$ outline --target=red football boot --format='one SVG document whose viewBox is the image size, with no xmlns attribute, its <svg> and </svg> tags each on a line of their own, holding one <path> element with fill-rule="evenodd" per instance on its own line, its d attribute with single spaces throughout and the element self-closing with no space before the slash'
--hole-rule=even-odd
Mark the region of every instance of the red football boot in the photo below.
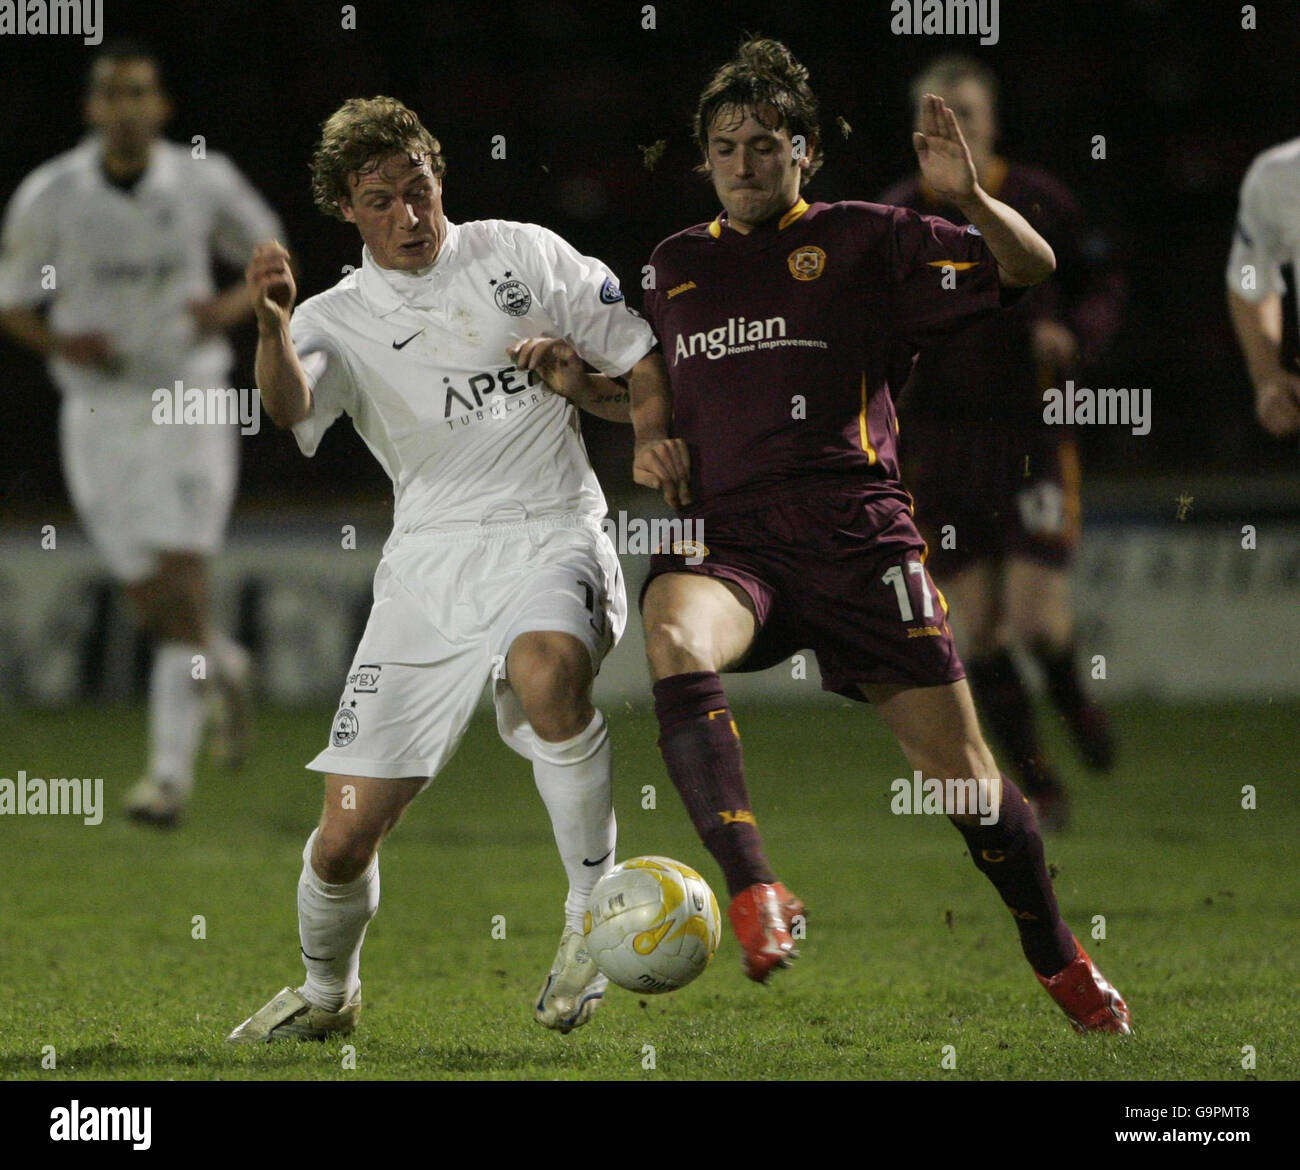
<svg viewBox="0 0 1300 1170">
<path fill-rule="evenodd" d="M 764 983 L 774 968 L 787 967 L 798 954 L 791 933 L 794 918 L 805 915 L 805 904 L 779 882 L 754 884 L 733 897 L 728 911 L 733 930 L 742 946 L 742 963 L 747 976 L 756 982 Z"/>
<path fill-rule="evenodd" d="M 1131 1034 L 1131 1013 L 1118 991 L 1105 979 L 1076 938 L 1077 955 L 1063 970 L 1050 977 L 1036 975 L 1039 981 L 1066 1014 L 1072 1027 L 1078 1032 L 1103 1032 Z"/>
</svg>

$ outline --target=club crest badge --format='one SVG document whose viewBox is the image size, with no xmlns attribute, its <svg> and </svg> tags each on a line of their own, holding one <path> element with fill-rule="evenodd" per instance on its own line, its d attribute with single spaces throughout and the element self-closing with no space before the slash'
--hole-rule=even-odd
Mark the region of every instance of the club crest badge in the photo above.
<svg viewBox="0 0 1300 1170">
<path fill-rule="evenodd" d="M 810 245 L 801 247 L 790 253 L 788 260 L 788 268 L 796 280 L 809 281 L 818 279 L 824 270 L 826 259 L 826 252 L 819 247 Z"/>
<path fill-rule="evenodd" d="M 353 710 L 345 707 L 339 710 L 335 718 L 330 738 L 332 747 L 345 747 L 353 742 L 359 733 L 359 722 L 358 718 Z"/>
<path fill-rule="evenodd" d="M 520 318 L 528 312 L 532 304 L 532 294 L 523 282 L 512 278 L 497 285 L 494 296 L 497 307 L 509 315 Z"/>
</svg>

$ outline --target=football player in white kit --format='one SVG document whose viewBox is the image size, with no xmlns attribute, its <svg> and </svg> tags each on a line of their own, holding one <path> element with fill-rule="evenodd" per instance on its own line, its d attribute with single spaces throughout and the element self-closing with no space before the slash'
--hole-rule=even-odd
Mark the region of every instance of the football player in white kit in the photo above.
<svg viewBox="0 0 1300 1170">
<path fill-rule="evenodd" d="M 1265 151 L 1254 160 L 1241 186 L 1239 212 L 1226 274 L 1230 315 L 1255 389 L 1257 420 L 1267 432 L 1280 438 L 1300 433 L 1300 300 L 1297 296 L 1297 267 L 1300 263 L 1300 137 Z"/>
<path fill-rule="evenodd" d="M 590 1020 L 607 986 L 585 949 L 581 923 L 592 887 L 615 863 L 610 750 L 604 718 L 589 698 L 595 671 L 624 626 L 626 606 L 617 553 L 599 526 L 607 508 L 581 439 L 577 407 L 626 422 L 630 390 L 666 386 L 666 373 L 649 326 L 626 307 L 611 271 L 540 226 L 496 220 L 451 223 L 443 214 L 442 149 L 412 111 L 391 98 L 351 99 L 326 121 L 312 165 L 314 197 L 321 210 L 356 224 L 364 244 L 361 268 L 298 306 L 286 250 L 273 242 L 260 247 L 247 273 L 259 326 L 257 376 L 266 410 L 311 456 L 329 425 L 344 411 L 394 483 L 395 521 L 374 580 L 374 605 L 345 685 L 326 748 L 307 767 L 326 773 L 324 812 L 305 846 L 298 890 L 299 929 L 306 981 L 296 990 L 287 987 L 227 1037 L 239 1044 L 350 1033 L 360 1006 L 359 954 L 379 899 L 378 847 L 410 801 L 438 774 L 461 740 L 485 684 L 493 682 L 498 730 L 509 747 L 530 760 L 569 881 L 560 947 L 534 1007 L 538 1022 L 566 1033 Z"/>
<path fill-rule="evenodd" d="M 93 131 L 79 146 L 39 166 L 20 185 L 6 211 L 0 260 L 0 329 L 49 360 L 49 375 L 61 392 L 60 437 L 65 480 L 83 527 L 156 643 L 149 691 L 149 759 L 144 777 L 126 798 L 129 816 L 164 827 L 176 824 L 193 784 L 195 758 L 207 717 L 205 697 L 216 702 L 224 734 L 219 745 L 228 763 L 238 763 L 246 746 L 248 654 L 213 625 L 208 612 L 206 561 L 220 546 L 237 480 L 237 432 L 232 425 L 155 425 L 153 395 L 157 389 L 228 387 L 233 354 L 223 332 L 252 313 L 244 281 L 216 293 L 211 274 L 212 256 L 243 269 L 256 242 L 279 230 L 278 219 L 225 155 L 209 151 L 204 159 L 160 136 L 171 111 L 155 57 L 141 44 L 106 45 L 92 63 L 84 112 Z"/>
</svg>

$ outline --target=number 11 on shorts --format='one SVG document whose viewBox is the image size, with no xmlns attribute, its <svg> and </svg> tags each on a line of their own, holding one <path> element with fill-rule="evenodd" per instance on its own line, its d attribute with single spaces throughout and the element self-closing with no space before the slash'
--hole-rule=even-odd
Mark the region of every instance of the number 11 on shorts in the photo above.
<svg viewBox="0 0 1300 1170">
<path fill-rule="evenodd" d="M 901 620 L 906 623 L 914 620 L 914 615 L 903 573 L 903 566 L 896 565 L 891 567 L 882 575 L 882 582 L 893 585 L 899 606 Z M 919 561 L 905 561 L 907 573 L 919 576 L 921 584 L 923 618 L 933 618 L 934 614 L 933 601 L 924 567 Z"/>
</svg>

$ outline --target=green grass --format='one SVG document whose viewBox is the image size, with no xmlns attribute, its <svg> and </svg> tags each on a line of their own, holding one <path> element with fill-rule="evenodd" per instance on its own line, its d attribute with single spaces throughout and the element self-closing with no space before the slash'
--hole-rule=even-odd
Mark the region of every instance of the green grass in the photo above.
<svg viewBox="0 0 1300 1170">
<path fill-rule="evenodd" d="M 1300 706 L 1128 707 L 1116 711 L 1124 755 L 1109 779 L 1074 774 L 1075 828 L 1047 845 L 1064 914 L 1086 942 L 1093 914 L 1106 915 L 1107 939 L 1087 945 L 1134 1009 L 1135 1037 L 1075 1037 L 1022 962 L 1011 919 L 942 818 L 891 816 L 888 782 L 906 771 L 888 735 L 862 707 L 740 711 L 753 797 L 774 864 L 811 907 L 802 960 L 763 989 L 743 979 L 731 937 L 698 983 L 669 996 L 643 998 L 613 988 L 595 1023 L 564 1038 L 534 1024 L 529 1007 L 557 941 L 564 880 L 527 767 L 497 741 L 490 720 L 478 719 L 451 767 L 414 805 L 383 851 L 383 903 L 367 937 L 363 966 L 366 1007 L 355 1038 L 356 1071 L 343 1068 L 341 1044 L 232 1049 L 221 1038 L 283 985 L 300 982 L 294 895 L 302 844 L 319 810 L 318 779 L 301 769 L 328 731 L 329 711 L 263 713 L 257 755 L 237 778 L 204 767 L 189 824 L 169 835 L 123 823 L 116 808 L 139 768 L 144 716 L 137 708 L 18 713 L 0 763 L 0 776 L 103 774 L 108 812 L 98 828 L 60 817 L 1 817 L 6 869 L 0 899 L 0 1077 L 24 1079 L 821 1078 L 1280 1079 L 1298 1076 L 1300 897 L 1295 756 L 1300 748 Z M 718 889 L 721 877 L 696 840 L 657 755 L 649 714 L 613 712 L 621 856 L 661 852 L 699 866 Z M 1257 785 L 1259 810 L 1242 811 L 1240 788 Z M 1241 1047 L 1256 1047 L 1258 1069 L 1242 1071 Z M 641 787 L 656 785 L 657 809 L 641 808 Z M 941 1068 L 942 1046 L 955 1047 L 957 1069 Z M 496 914 L 505 915 L 507 938 L 490 937 Z M 54 1046 L 57 1068 L 41 1069 L 45 1045 Z M 192 938 L 194 915 L 205 917 L 206 939 Z M 644 1045 L 654 1046 L 655 1069 L 643 1068 Z"/>
</svg>

